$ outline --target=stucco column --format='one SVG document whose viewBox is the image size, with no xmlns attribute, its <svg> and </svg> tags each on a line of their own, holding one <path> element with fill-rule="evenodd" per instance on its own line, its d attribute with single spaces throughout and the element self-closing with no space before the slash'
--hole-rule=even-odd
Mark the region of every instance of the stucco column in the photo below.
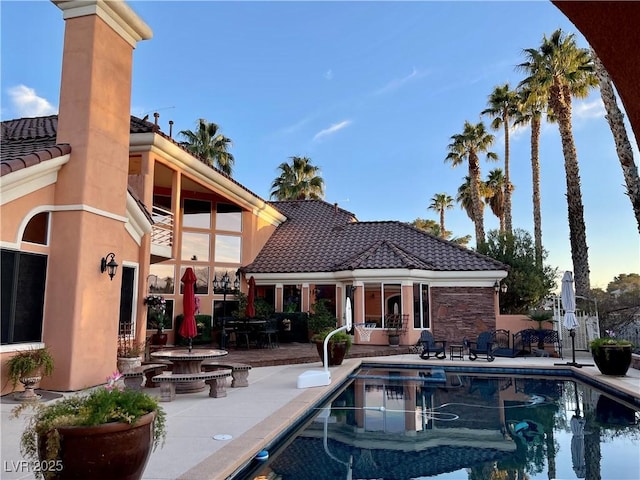
<svg viewBox="0 0 640 480">
<path fill-rule="evenodd" d="M 51 239 L 45 304 L 44 341 L 51 348 L 56 364 L 54 374 L 43 382 L 43 387 L 62 390 L 77 390 L 101 383 L 115 369 L 120 301 L 121 267 L 113 280 L 99 271 L 101 258 L 112 251 L 121 266 L 125 241 L 126 202 L 129 153 L 129 121 L 133 49 L 138 41 L 151 37 L 151 29 L 123 2 L 96 1 L 53 1 L 63 12 L 66 21 L 57 138 L 57 143 L 69 143 L 72 148 L 70 162 L 60 171 L 56 185 L 55 202 L 59 209 L 53 216 L 51 224 Z"/>
</svg>

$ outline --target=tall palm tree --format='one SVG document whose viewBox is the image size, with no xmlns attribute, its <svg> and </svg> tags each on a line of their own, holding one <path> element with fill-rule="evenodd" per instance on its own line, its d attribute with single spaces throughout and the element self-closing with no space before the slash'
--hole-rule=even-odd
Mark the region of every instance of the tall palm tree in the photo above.
<svg viewBox="0 0 640 480">
<path fill-rule="evenodd" d="M 528 49 L 524 51 L 526 61 L 518 66 L 530 75 L 521 82 L 521 86 L 536 85 L 547 92 L 548 103 L 557 119 L 563 148 L 566 182 L 570 240 L 576 291 L 577 295 L 588 296 L 590 291 L 588 249 L 586 241 L 586 229 L 584 219 L 584 211 L 581 193 L 578 159 L 572 129 L 572 97 L 583 98 L 587 96 L 590 89 L 596 85 L 597 81 L 593 72 L 593 65 L 588 50 L 578 48 L 573 35 L 566 35 L 558 28 L 548 39 L 545 34 L 539 49 Z"/>
<path fill-rule="evenodd" d="M 228 148 L 232 145 L 232 141 L 227 137 L 221 134 L 218 125 L 212 122 L 210 123 L 201 118 L 195 131 L 187 130 L 180 131 L 179 134 L 184 137 L 186 141 L 181 143 L 191 153 L 198 157 L 209 165 L 217 168 L 227 175 L 231 176 L 234 163 L 234 158 L 232 154 L 228 152 Z"/>
<path fill-rule="evenodd" d="M 505 196 L 506 188 L 505 184 L 506 180 L 505 176 L 500 168 L 495 169 L 490 171 L 487 178 L 485 191 L 483 194 L 486 202 L 489 206 L 494 214 L 500 221 L 500 232 L 505 232 L 506 226 L 506 209 Z"/>
<path fill-rule="evenodd" d="M 622 169 L 627 189 L 627 194 L 631 201 L 638 227 L 640 233 L 640 179 L 638 174 L 638 170 L 633 157 L 633 151 L 626 130 L 623 120 L 623 115 L 618 106 L 612 82 L 608 73 L 592 47 L 591 49 L 591 55 L 593 59 L 594 68 L 600 88 L 601 96 L 607 113 L 606 117 L 613 135 L 617 152 Z"/>
<path fill-rule="evenodd" d="M 518 93 L 520 98 L 519 109 L 515 117 L 514 125 L 525 125 L 530 123 L 531 127 L 531 155 L 532 189 L 534 236 L 535 260 L 537 266 L 541 267 L 543 260 L 542 232 L 541 213 L 540 182 L 540 167 L 539 150 L 542 114 L 546 113 L 548 121 L 555 121 L 553 113 L 549 111 L 547 103 L 547 96 L 545 91 L 537 85 L 531 84 L 526 88 L 521 88 Z"/>
<path fill-rule="evenodd" d="M 324 196 L 324 181 L 320 175 L 320 168 L 311 164 L 311 160 L 306 157 L 293 156 L 290 163 L 283 162 L 279 165 L 280 175 L 272 182 L 271 189 L 271 197 L 278 200 L 309 199 L 322 199 Z"/>
<path fill-rule="evenodd" d="M 510 130 L 512 120 L 517 113 L 519 104 L 519 100 L 517 92 L 510 89 L 509 84 L 507 83 L 501 86 L 496 86 L 493 92 L 489 95 L 488 102 L 488 108 L 481 112 L 482 115 L 487 115 L 492 119 L 491 128 L 497 130 L 502 126 L 504 130 L 505 145 L 504 164 L 504 229 L 501 225 L 501 230 L 512 234 L 512 221 L 511 194 L 513 189 L 510 179 Z"/>
<path fill-rule="evenodd" d="M 453 203 L 454 201 L 452 197 L 444 193 L 439 193 L 441 194 L 436 194 L 432 197 L 431 202 L 428 208 L 438 212 L 440 217 L 440 237 L 446 238 L 445 219 L 445 213 L 444 213 L 446 209 L 453 209 Z"/>
<path fill-rule="evenodd" d="M 480 122 L 474 125 L 465 120 L 463 133 L 454 135 L 451 138 L 452 142 L 447 147 L 449 152 L 444 162 L 451 162 L 454 167 L 459 165 L 467 161 L 471 188 L 471 200 L 473 216 L 473 220 L 475 225 L 476 247 L 485 243 L 485 238 L 483 208 L 481 200 L 481 175 L 479 161 L 479 154 L 484 152 L 489 160 L 497 160 L 497 154 L 488 150 L 494 141 L 494 136 L 488 133 L 485 128 L 484 123 Z"/>
</svg>

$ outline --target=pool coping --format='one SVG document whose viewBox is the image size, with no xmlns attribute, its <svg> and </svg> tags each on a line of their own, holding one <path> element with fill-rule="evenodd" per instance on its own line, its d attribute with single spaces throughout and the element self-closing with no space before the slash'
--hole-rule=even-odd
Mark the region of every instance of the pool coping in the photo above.
<svg viewBox="0 0 640 480">
<path fill-rule="evenodd" d="M 505 371 L 521 370 L 525 373 L 539 371 L 555 371 L 594 384 L 606 391 L 620 392 L 632 398 L 635 402 L 636 406 L 640 406 L 640 371 L 634 370 L 624 377 L 612 377 L 603 375 L 593 366 L 576 367 L 568 365 L 545 362 L 525 363 L 517 360 L 494 363 L 440 360 L 417 360 L 414 355 L 399 355 L 392 357 L 374 357 L 359 359 L 346 359 L 342 366 L 331 367 L 332 383 L 325 387 L 317 387 L 297 390 L 292 396 L 292 400 L 285 404 L 268 417 L 178 477 L 181 480 L 220 480 L 229 478 L 249 463 L 257 453 L 277 439 L 282 433 L 301 419 L 309 409 L 321 403 L 327 398 L 355 371 L 363 365 L 387 366 L 400 365 L 431 367 L 437 366 L 493 373 L 508 373 Z"/>
</svg>

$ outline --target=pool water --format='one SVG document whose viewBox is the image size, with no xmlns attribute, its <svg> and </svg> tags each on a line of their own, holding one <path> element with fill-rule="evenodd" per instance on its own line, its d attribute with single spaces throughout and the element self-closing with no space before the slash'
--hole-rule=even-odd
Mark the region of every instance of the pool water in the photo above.
<svg viewBox="0 0 640 480">
<path fill-rule="evenodd" d="M 246 480 L 290 480 L 383 479 L 387 480 L 432 479 L 478 480 L 515 479 L 600 479 L 607 480 L 640 479 L 640 412 L 634 400 L 613 397 L 610 393 L 568 377 L 512 375 L 472 374 L 438 368 L 437 369 L 394 368 L 360 370 L 323 405 L 314 410 L 295 432 L 290 432 L 268 447 L 268 460 L 255 460 L 236 478 Z"/>
</svg>

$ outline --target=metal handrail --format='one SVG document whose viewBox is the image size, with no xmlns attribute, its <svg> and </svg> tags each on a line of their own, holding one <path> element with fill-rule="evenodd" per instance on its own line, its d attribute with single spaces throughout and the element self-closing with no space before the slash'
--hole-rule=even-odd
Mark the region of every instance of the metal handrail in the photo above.
<svg viewBox="0 0 640 480">
<path fill-rule="evenodd" d="M 173 243 L 174 215 L 171 211 L 155 205 L 152 208 L 152 218 L 154 222 L 152 229 L 151 242 L 154 244 L 162 246 L 167 246 L 171 247 Z"/>
</svg>

